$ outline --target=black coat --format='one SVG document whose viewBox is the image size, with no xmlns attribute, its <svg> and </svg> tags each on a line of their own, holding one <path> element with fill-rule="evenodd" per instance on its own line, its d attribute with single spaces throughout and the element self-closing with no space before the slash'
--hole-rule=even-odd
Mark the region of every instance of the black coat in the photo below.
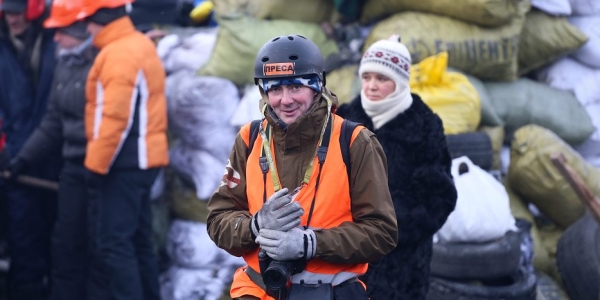
<svg viewBox="0 0 600 300">
<path fill-rule="evenodd" d="M 84 115 L 86 100 L 85 90 L 88 73 L 98 51 L 90 44 L 80 53 L 67 55 L 59 58 L 58 63 L 55 69 L 54 78 L 47 111 L 40 124 L 27 141 L 19 154 L 21 158 L 31 163 L 37 163 L 44 158 L 46 152 L 55 148 L 62 149 L 62 158 L 78 161 L 83 161 L 85 155 L 87 142 L 84 125 Z"/>
<path fill-rule="evenodd" d="M 418 95 L 413 94 L 413 103 L 408 109 L 391 120 L 378 130 L 374 130 L 372 122 L 362 107 L 360 96 L 349 104 L 344 104 L 337 110 L 337 114 L 350 120 L 361 123 L 376 134 L 387 157 L 389 186 L 398 222 L 398 246 L 380 261 L 372 264 L 367 274 L 362 279 L 367 282 L 369 296 L 372 300 L 395 299 L 417 300 L 424 299 L 428 288 L 429 268 L 432 252 L 432 236 L 440 229 L 456 205 L 457 194 L 451 174 L 451 158 L 448 151 L 442 123 L 439 117 L 430 110 Z"/>
</svg>

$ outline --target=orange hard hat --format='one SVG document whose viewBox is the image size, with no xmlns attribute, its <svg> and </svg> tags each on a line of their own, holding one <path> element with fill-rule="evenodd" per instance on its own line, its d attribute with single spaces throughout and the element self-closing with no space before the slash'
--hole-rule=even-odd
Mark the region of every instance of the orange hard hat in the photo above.
<svg viewBox="0 0 600 300">
<path fill-rule="evenodd" d="M 50 15 L 44 22 L 44 27 L 49 28 L 67 27 L 79 20 L 77 19 L 78 15 L 81 11 L 82 7 L 82 0 L 53 0 L 51 8 Z"/>
<path fill-rule="evenodd" d="M 115 8 L 129 4 L 133 3 L 135 0 L 82 0 L 83 5 L 81 10 L 77 17 L 80 21 L 95 14 L 99 9 L 104 8 Z"/>
</svg>

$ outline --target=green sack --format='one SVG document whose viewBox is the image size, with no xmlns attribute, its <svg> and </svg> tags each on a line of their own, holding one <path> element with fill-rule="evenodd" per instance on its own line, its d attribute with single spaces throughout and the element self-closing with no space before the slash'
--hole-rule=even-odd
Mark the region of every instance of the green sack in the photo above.
<svg viewBox="0 0 600 300">
<path fill-rule="evenodd" d="M 276 20 L 261 20 L 249 17 L 241 17 L 234 19 L 220 19 L 217 40 L 210 59 L 196 74 L 200 76 L 214 76 L 228 79 L 240 86 L 254 83 L 254 63 L 257 53 L 264 44 L 273 37 L 289 34 L 299 34 L 313 41 L 320 49 L 324 58 L 339 51 L 334 41 L 328 39 L 324 32 L 318 25 L 294 21 Z"/>
<path fill-rule="evenodd" d="M 568 165 L 575 170 L 594 194 L 600 197 L 600 170 L 590 165 L 568 145 L 562 141 L 559 137 L 549 130 L 536 125 L 529 125 L 521 128 L 515 132 L 511 147 L 511 160 L 508 173 L 508 182 L 512 190 L 519 194 L 523 199 L 536 205 L 542 213 L 555 223 L 565 228 L 582 216 L 584 210 L 584 206 L 573 189 L 551 160 L 551 156 L 558 152 L 564 154 Z"/>
<path fill-rule="evenodd" d="M 261 19 L 274 19 L 291 20 L 314 23 L 319 23 L 330 20 L 334 11 L 334 0 L 304 0 L 300 1 L 292 0 L 213 0 L 214 4 L 214 10 L 217 17 L 236 17 L 240 15 L 245 15 L 255 17 Z"/>
<path fill-rule="evenodd" d="M 517 61 L 519 37 L 524 21 L 524 17 L 514 18 L 509 24 L 496 28 L 485 28 L 447 17 L 424 13 L 404 12 L 395 15 L 378 23 L 373 29 L 365 42 L 363 51 L 379 39 L 386 39 L 392 34 L 399 34 L 403 43 L 411 53 L 412 63 L 415 64 L 428 57 L 446 51 L 449 55 L 448 66 L 453 67 L 482 79 L 497 80 L 517 80 Z"/>
<path fill-rule="evenodd" d="M 481 103 L 481 117 L 480 126 L 502 126 L 505 124 L 496 112 L 486 88 L 482 81 L 478 78 L 469 74 L 460 71 L 454 68 L 448 68 L 448 71 L 459 72 L 466 76 L 471 84 L 475 87 L 480 97 Z"/>
<path fill-rule="evenodd" d="M 562 56 L 567 54 L 577 49 L 587 41 L 588 37 L 576 27 L 570 24 L 566 17 L 557 17 L 551 16 L 540 11 L 531 11 L 526 16 L 525 24 L 520 39 L 518 58 L 519 75 L 525 74 L 551 62 Z"/>
<path fill-rule="evenodd" d="M 362 85 L 361 80 L 358 76 L 358 64 L 353 64 L 344 66 L 326 74 L 326 85 L 330 91 L 336 94 L 340 105 L 347 102 L 351 102 L 355 98 L 360 95 Z"/>
<path fill-rule="evenodd" d="M 554 88 L 544 84 L 525 78 L 512 82 L 484 82 L 496 111 L 505 124 L 506 135 L 509 141 L 516 129 L 528 124 L 536 124 L 544 127 L 554 132 L 562 139 L 571 145 L 576 145 L 586 140 L 595 130 L 591 120 L 586 110 L 575 97 L 572 93 Z"/>
<path fill-rule="evenodd" d="M 398 12 L 411 11 L 430 13 L 442 16 L 445 16 L 477 25 L 487 26 L 491 27 L 505 25 L 515 18 L 524 16 L 531 6 L 529 0 L 462 0 L 458 1 L 454 0 L 367 0 L 362 13 L 360 21 L 363 23 L 369 23 L 378 19 Z"/>
</svg>

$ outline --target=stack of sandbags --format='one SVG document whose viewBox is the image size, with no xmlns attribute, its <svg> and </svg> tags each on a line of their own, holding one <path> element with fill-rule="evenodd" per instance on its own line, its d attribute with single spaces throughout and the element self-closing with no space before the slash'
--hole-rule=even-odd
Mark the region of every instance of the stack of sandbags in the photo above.
<svg viewBox="0 0 600 300">
<path fill-rule="evenodd" d="M 228 122 L 239 102 L 238 89 L 232 82 L 224 78 L 212 77 L 199 77 L 188 71 L 181 71 L 171 75 L 167 79 L 167 91 L 169 130 L 179 141 L 173 142 L 170 151 L 170 164 L 179 174 L 196 188 L 197 197 L 206 201 L 220 183 L 223 171 L 238 130 Z"/>
<path fill-rule="evenodd" d="M 531 11 L 530 1 L 514 0 L 498 0 L 432 1 L 414 1 L 368 0 L 360 20 L 367 23 L 386 18 L 376 24 L 364 46 L 364 50 L 371 44 L 394 33 L 400 34 L 412 55 L 414 64 L 427 57 L 446 50 L 449 54 L 449 65 L 483 79 L 500 81 L 513 80 L 524 74 L 577 49 L 588 39 L 575 27 L 570 25 L 564 17 L 556 17 L 536 9 Z M 556 14 L 563 14 L 568 10 L 558 3 L 555 8 L 545 3 L 547 10 Z"/>
<path fill-rule="evenodd" d="M 600 82 L 600 33 L 598 29 L 600 25 L 600 2 L 594 1 L 571 0 L 572 13 L 568 21 L 578 28 L 589 37 L 588 41 L 580 48 L 569 56 L 565 57 L 546 67 L 536 72 L 536 78 L 556 88 L 565 90 L 573 93 L 579 102 L 584 106 L 591 118 L 596 130 L 588 141 L 575 148 L 594 166 L 600 167 L 600 86 L 597 82 Z"/>
<path fill-rule="evenodd" d="M 220 299 L 225 287 L 231 282 L 233 274 L 237 268 L 245 264 L 241 257 L 234 257 L 216 246 L 208 235 L 205 223 L 179 220 L 174 220 L 169 231 L 166 246 L 167 251 L 172 263 L 169 269 L 160 276 L 161 288 L 161 299 L 167 300 L 210 299 L 215 300 Z"/>
</svg>

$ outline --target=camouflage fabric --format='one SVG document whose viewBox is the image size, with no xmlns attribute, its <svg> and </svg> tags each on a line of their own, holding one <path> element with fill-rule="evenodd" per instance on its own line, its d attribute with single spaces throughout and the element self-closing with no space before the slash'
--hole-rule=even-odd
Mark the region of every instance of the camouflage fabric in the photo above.
<svg viewBox="0 0 600 300">
<path fill-rule="evenodd" d="M 264 91 L 266 92 L 270 89 L 276 86 L 283 85 L 303 85 L 308 87 L 320 93 L 322 88 L 322 83 L 318 75 L 314 74 L 310 75 L 306 75 L 297 77 L 275 78 L 277 79 L 262 80 L 262 86 Z"/>
</svg>

